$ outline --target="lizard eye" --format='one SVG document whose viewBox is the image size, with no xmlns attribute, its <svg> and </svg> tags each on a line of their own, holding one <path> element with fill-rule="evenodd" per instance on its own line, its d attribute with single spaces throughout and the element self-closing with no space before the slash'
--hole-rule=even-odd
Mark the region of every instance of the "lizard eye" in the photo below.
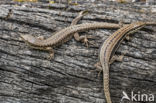
<svg viewBox="0 0 156 103">
<path fill-rule="evenodd" d="M 34 43 L 36 39 L 34 36 L 30 35 L 20 35 L 23 40 L 29 42 L 30 43 Z"/>
</svg>

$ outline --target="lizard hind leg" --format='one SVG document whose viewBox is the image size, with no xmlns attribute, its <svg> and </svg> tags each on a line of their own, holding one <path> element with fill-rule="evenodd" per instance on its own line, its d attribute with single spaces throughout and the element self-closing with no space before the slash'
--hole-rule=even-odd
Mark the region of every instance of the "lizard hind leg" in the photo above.
<svg viewBox="0 0 156 103">
<path fill-rule="evenodd" d="M 111 64 L 115 61 L 117 61 L 121 62 L 123 59 L 124 55 L 114 55 L 110 60 L 109 64 Z"/>
<path fill-rule="evenodd" d="M 88 38 L 94 38 L 94 36 L 90 35 L 85 35 L 83 39 L 82 38 L 82 43 L 83 41 L 87 48 L 89 47 L 89 44 L 94 45 L 95 43 L 88 40 Z"/>
<path fill-rule="evenodd" d="M 98 71 L 99 73 L 98 74 L 98 78 L 103 70 L 100 62 L 96 62 L 98 63 L 94 64 L 94 68 L 95 67 L 97 68 L 93 71 Z"/>
<path fill-rule="evenodd" d="M 75 32 L 74 37 L 76 41 L 80 41 L 84 43 L 86 46 L 87 47 L 89 47 L 89 44 L 93 44 L 91 45 L 95 44 L 91 42 L 87 39 L 90 38 L 90 39 L 95 37 L 91 35 L 80 36 L 78 35 L 80 34 L 76 33 Z"/>
<path fill-rule="evenodd" d="M 81 36 L 79 37 L 79 41 L 83 42 L 87 48 L 89 47 L 89 43 L 90 43 L 86 35 L 85 36 Z"/>
</svg>

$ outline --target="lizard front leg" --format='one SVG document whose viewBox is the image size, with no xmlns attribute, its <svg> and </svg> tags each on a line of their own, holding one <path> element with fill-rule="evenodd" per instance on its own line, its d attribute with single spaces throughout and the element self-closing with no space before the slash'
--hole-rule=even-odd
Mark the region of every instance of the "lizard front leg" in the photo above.
<svg viewBox="0 0 156 103">
<path fill-rule="evenodd" d="M 54 58 L 54 51 L 52 47 L 41 47 L 45 50 L 48 51 L 50 55 L 46 58 L 49 60 L 50 60 Z M 38 40 L 44 40 L 44 36 L 40 36 L 36 38 L 40 39 Z"/>
<path fill-rule="evenodd" d="M 46 49 L 49 53 L 50 55 L 46 58 L 50 60 L 54 58 L 54 51 L 52 47 L 46 47 Z"/>
<path fill-rule="evenodd" d="M 54 51 L 52 47 L 39 47 L 35 48 L 37 47 L 31 47 L 34 48 L 42 50 L 47 51 L 48 51 L 50 55 L 46 58 L 49 60 L 50 60 L 54 58 Z M 37 38 L 40 40 L 44 40 L 44 36 L 38 36 Z"/>
<path fill-rule="evenodd" d="M 119 61 L 119 62 L 123 61 L 124 55 L 129 51 L 125 51 L 120 55 L 113 55 L 109 62 L 109 64 L 111 64 L 115 61 Z"/>
<path fill-rule="evenodd" d="M 54 51 L 52 47 L 39 47 L 35 46 L 29 45 L 28 46 L 34 49 L 45 51 L 49 52 L 50 55 L 47 57 L 45 57 L 49 60 L 53 59 L 54 57 Z"/>
</svg>

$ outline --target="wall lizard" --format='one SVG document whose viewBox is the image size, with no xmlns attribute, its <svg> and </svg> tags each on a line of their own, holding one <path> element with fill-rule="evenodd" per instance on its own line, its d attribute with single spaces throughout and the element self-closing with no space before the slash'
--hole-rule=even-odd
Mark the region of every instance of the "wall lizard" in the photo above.
<svg viewBox="0 0 156 103">
<path fill-rule="evenodd" d="M 25 43 L 29 45 L 27 46 L 33 47 L 31 48 L 38 49 L 48 51 L 50 52 L 50 58 L 52 58 L 54 54 L 53 50 L 53 46 L 54 47 L 68 41 L 69 40 L 74 36 L 74 38 L 78 41 L 82 41 L 86 44 L 89 44 L 87 43 L 88 41 L 86 36 L 78 36 L 80 35 L 76 32 L 81 32 L 86 30 L 100 28 L 110 28 L 114 29 L 122 27 L 121 26 L 120 24 L 108 23 L 86 23 L 75 25 L 78 20 L 79 20 L 82 15 L 81 13 L 78 17 L 79 19 L 74 20 L 74 23 L 73 21 L 72 26 L 66 27 L 66 28 L 61 30 L 57 32 L 53 35 L 50 37 L 46 39 L 37 38 L 31 35 L 20 35 L 20 36 Z"/>
<path fill-rule="evenodd" d="M 110 95 L 109 86 L 109 67 L 110 63 L 112 63 L 115 59 L 115 58 L 119 60 L 120 59 L 116 58 L 118 56 L 114 56 L 114 54 L 122 41 L 123 41 L 124 38 L 130 34 L 147 25 L 156 25 L 156 23 L 154 22 L 137 22 L 127 25 L 124 26 L 115 32 L 106 39 L 102 45 L 100 49 L 99 58 L 100 58 L 100 62 L 98 62 L 95 66 L 102 71 L 103 69 L 103 79 L 104 91 L 107 103 L 112 103 Z"/>
</svg>

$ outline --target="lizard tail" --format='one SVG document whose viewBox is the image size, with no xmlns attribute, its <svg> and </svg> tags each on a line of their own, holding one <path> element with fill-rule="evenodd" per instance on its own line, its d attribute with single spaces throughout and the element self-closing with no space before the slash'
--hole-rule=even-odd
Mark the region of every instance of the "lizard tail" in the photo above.
<svg viewBox="0 0 156 103">
<path fill-rule="evenodd" d="M 110 95 L 109 86 L 109 78 L 108 77 L 104 77 L 104 91 L 107 103 L 112 103 Z"/>
<path fill-rule="evenodd" d="M 110 95 L 109 86 L 109 71 L 107 72 L 108 71 L 103 71 L 103 81 L 104 85 L 103 83 L 104 87 L 104 91 L 107 103 L 112 103 Z"/>
</svg>

